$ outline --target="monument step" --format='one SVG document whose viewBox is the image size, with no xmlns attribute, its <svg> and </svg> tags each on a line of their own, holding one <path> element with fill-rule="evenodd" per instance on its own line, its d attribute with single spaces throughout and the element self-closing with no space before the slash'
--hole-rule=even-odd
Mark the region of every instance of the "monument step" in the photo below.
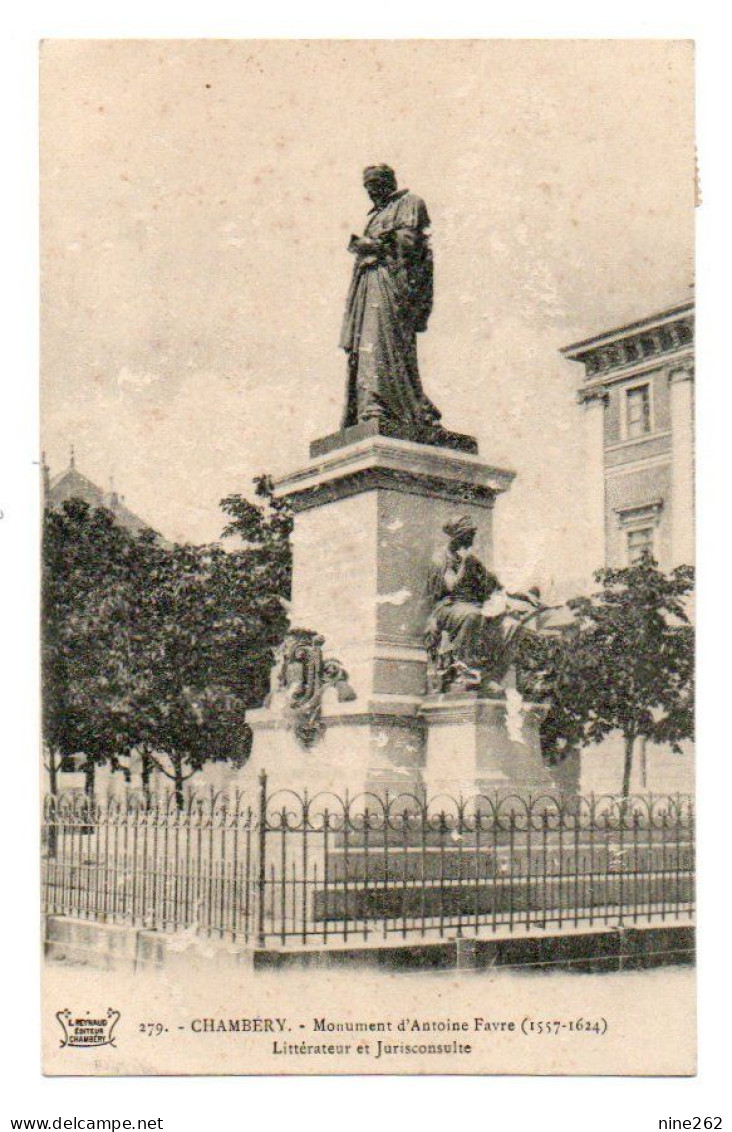
<svg viewBox="0 0 732 1132">
<path fill-rule="evenodd" d="M 693 862 L 691 847 L 687 845 L 633 847 L 620 858 L 615 848 L 596 845 L 592 851 L 575 853 L 574 848 L 562 852 L 537 850 L 530 853 L 525 847 L 512 851 L 508 848 L 490 849 L 452 846 L 446 847 L 381 852 L 377 849 L 337 851 L 328 854 L 328 876 L 333 882 L 346 880 L 361 883 L 369 881 L 390 882 L 460 878 L 486 881 L 497 876 L 505 877 L 536 876 L 571 876 L 592 873 L 647 873 L 656 870 L 670 871 L 691 869 Z"/>
<path fill-rule="evenodd" d="M 482 850 L 512 848 L 517 851 L 530 843 L 535 852 L 546 846 L 553 851 L 598 851 L 601 847 L 610 845 L 616 850 L 621 850 L 621 837 L 619 832 L 611 827 L 596 829 L 592 831 L 582 830 L 577 834 L 570 830 L 558 831 L 534 826 L 528 835 L 524 822 L 512 830 L 505 828 L 486 829 L 477 834 L 473 831 L 449 827 L 422 829 L 419 825 L 404 829 L 379 827 L 366 832 L 362 829 L 349 830 L 347 834 L 337 829 L 332 832 L 331 846 L 342 850 L 347 843 L 349 851 L 363 849 L 368 845 L 369 851 L 398 850 L 429 848 L 478 848 Z M 632 852 L 634 846 L 641 848 L 675 844 L 679 842 L 679 831 L 670 826 L 665 829 L 653 829 L 651 835 L 644 829 L 624 830 L 622 834 L 622 850 Z"/>
<path fill-rule="evenodd" d="M 608 877 L 582 876 L 579 890 L 573 877 L 533 877 L 530 882 L 513 878 L 471 885 L 455 880 L 431 884 L 385 883 L 350 889 L 345 887 L 317 889 L 313 892 L 312 916 L 315 923 L 407 918 L 420 920 L 424 917 L 494 915 L 502 919 L 523 913 L 554 912 L 561 908 L 566 919 L 592 908 L 637 910 L 641 915 L 660 906 L 686 905 L 694 899 L 693 878 L 687 875 L 657 871 L 635 876 L 625 874 Z"/>
</svg>

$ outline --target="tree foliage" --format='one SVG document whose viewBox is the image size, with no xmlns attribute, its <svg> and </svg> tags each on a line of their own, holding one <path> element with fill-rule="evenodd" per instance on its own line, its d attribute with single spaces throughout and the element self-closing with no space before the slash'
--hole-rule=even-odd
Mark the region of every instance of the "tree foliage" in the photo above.
<svg viewBox="0 0 732 1132">
<path fill-rule="evenodd" d="M 620 569 L 602 569 L 595 576 L 599 589 L 590 596 L 577 597 L 568 603 L 574 614 L 574 622 L 560 638 L 528 641 L 522 660 L 524 691 L 550 704 L 544 737 L 549 752 L 559 755 L 573 746 L 598 743 L 615 731 L 623 735 L 625 751 L 622 794 L 628 796 L 636 739 L 669 744 L 678 752 L 681 742 L 693 738 L 694 666 L 694 632 L 687 610 L 694 583 L 694 568 L 682 565 L 665 575 L 648 554 L 639 563 Z"/>
<path fill-rule="evenodd" d="M 273 599 L 288 602 L 291 594 L 292 558 L 290 539 L 293 527 L 292 511 L 287 502 L 275 497 L 272 479 L 267 475 L 258 475 L 254 481 L 256 498 L 262 502 L 254 503 L 239 494 L 227 496 L 220 504 L 229 521 L 223 531 L 223 538 L 238 537 L 243 546 L 247 568 L 262 590 Z"/>
<path fill-rule="evenodd" d="M 59 511 L 47 509 L 44 518 L 42 580 L 42 647 L 43 729 L 53 787 L 61 759 L 83 753 L 88 784 L 93 782 L 94 766 L 106 761 L 114 763 L 126 752 L 125 720 L 130 674 L 126 652 L 131 631 L 127 611 L 141 568 L 141 557 L 134 539 L 115 523 L 109 511 L 91 509 L 80 500 L 71 500 Z"/>
<path fill-rule="evenodd" d="M 541 725 L 541 746 L 543 756 L 550 765 L 561 762 L 569 753 L 585 742 L 584 713 L 581 698 L 576 695 L 575 675 L 571 661 L 572 653 L 567 635 L 547 635 L 529 629 L 522 637 L 517 665 L 519 690 L 526 700 L 547 704 L 549 710 Z"/>
<path fill-rule="evenodd" d="M 43 727 L 53 790 L 60 759 L 83 753 L 88 785 L 93 782 L 93 767 L 106 762 L 117 768 L 134 749 L 141 752 L 147 772 L 153 762 L 174 781 L 180 801 L 184 781 L 210 760 L 229 759 L 241 764 L 249 752 L 250 733 L 245 721 L 245 709 L 260 704 L 267 690 L 274 653 L 288 626 L 283 592 L 289 588 L 289 521 L 273 504 L 260 508 L 238 497 L 229 498 L 230 528 L 246 536 L 242 548 L 227 552 L 222 546 L 162 545 L 151 532 L 133 533 L 117 525 L 109 512 L 72 499 L 57 510 L 49 507 L 44 516 L 42 622 Z M 257 490 L 266 501 L 269 482 L 262 476 Z"/>
</svg>

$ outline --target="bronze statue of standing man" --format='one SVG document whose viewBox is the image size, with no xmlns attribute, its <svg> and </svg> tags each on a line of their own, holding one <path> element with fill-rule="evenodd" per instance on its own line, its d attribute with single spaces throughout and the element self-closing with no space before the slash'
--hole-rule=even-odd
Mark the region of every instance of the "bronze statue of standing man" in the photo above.
<svg viewBox="0 0 732 1132">
<path fill-rule="evenodd" d="M 352 236 L 348 249 L 355 257 L 354 272 L 348 295 L 340 343 L 348 357 L 348 381 L 342 428 L 376 419 L 387 433 L 409 439 L 420 440 L 435 430 L 441 415 L 423 391 L 418 369 L 416 335 L 425 330 L 432 307 L 433 285 L 433 261 L 427 232 L 430 222 L 425 202 L 407 189 L 398 189 L 394 171 L 387 165 L 369 166 L 364 172 L 364 185 L 373 204 L 363 237 Z"/>
</svg>

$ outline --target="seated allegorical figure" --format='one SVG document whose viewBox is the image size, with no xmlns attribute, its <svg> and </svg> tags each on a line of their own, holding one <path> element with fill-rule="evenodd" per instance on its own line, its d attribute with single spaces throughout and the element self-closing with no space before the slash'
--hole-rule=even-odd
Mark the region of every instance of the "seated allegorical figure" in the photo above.
<svg viewBox="0 0 732 1132">
<path fill-rule="evenodd" d="M 453 690 L 479 690 L 487 696 L 503 694 L 502 682 L 513 662 L 519 631 L 527 621 L 543 611 L 538 590 L 533 588 L 528 594 L 507 594 L 497 577 L 471 551 L 477 528 L 470 516 L 462 515 L 447 523 L 443 528 L 449 539 L 446 550 L 433 561 L 428 579 L 427 592 L 432 608 L 425 632 L 425 642 L 430 659 L 429 690 L 435 692 Z"/>
</svg>

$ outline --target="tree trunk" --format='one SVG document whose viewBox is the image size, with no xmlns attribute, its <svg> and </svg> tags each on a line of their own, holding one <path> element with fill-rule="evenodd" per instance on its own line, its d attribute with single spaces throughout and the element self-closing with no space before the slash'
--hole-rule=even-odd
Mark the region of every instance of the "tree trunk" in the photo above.
<svg viewBox="0 0 732 1132">
<path fill-rule="evenodd" d="M 174 786 L 177 810 L 182 811 L 184 808 L 185 802 L 183 790 L 184 782 L 182 760 L 179 756 L 173 759 L 174 773 Z"/>
<path fill-rule="evenodd" d="M 144 749 L 141 753 L 141 779 L 143 795 L 146 805 L 149 806 L 151 797 L 150 784 L 153 768 L 153 762 L 149 754 Z"/>
<path fill-rule="evenodd" d="M 626 801 L 629 796 L 633 763 L 635 736 L 631 735 L 625 735 L 625 745 L 622 796 Z"/>
<path fill-rule="evenodd" d="M 55 753 L 49 749 L 48 762 L 49 788 L 49 793 L 55 797 L 58 793 L 58 775 L 60 762 L 57 762 Z"/>
<path fill-rule="evenodd" d="M 86 798 L 89 803 L 93 802 L 94 798 L 95 780 L 96 764 L 92 758 L 87 758 L 84 765 L 85 783 L 84 787 Z"/>
</svg>

